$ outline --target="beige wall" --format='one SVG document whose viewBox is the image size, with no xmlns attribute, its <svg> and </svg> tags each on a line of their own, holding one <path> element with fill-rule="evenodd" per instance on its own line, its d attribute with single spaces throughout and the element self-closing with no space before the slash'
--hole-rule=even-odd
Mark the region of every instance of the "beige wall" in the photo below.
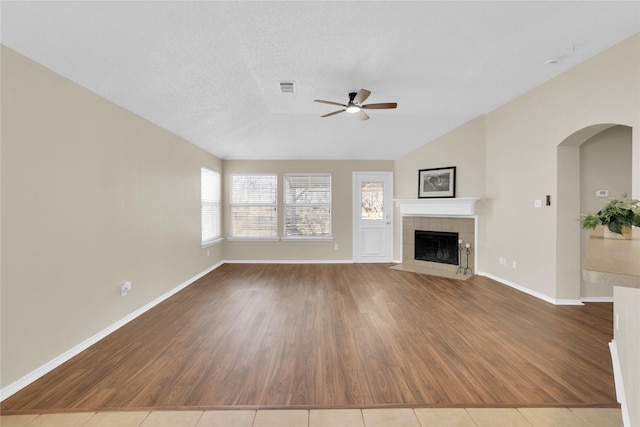
<svg viewBox="0 0 640 427">
<path fill-rule="evenodd" d="M 640 89 L 638 47 L 640 37 L 636 35 L 618 45 L 487 115 L 486 163 L 487 177 L 486 184 L 487 196 L 491 201 L 491 210 L 485 221 L 486 243 L 491 242 L 481 253 L 481 268 L 497 276 L 557 299 L 575 299 L 580 297 L 580 288 L 556 280 L 556 270 L 562 266 L 556 260 L 567 254 L 556 252 L 556 227 L 565 228 L 572 227 L 579 231 L 576 219 L 563 218 L 563 223 L 558 223 L 558 208 L 564 200 L 558 200 L 557 194 L 558 182 L 566 178 L 557 169 L 557 146 L 566 138 L 575 132 L 592 125 L 603 123 L 618 123 L 640 129 L 640 111 L 638 95 Z M 498 265 L 497 257 L 504 252 L 518 262 L 518 269 Z M 543 199 L 548 193 L 552 197 L 552 206 L 534 209 L 533 199 Z"/>
<path fill-rule="evenodd" d="M 2 156 L 1 160 L 2 232 L 1 370 L 3 388 L 222 260 L 221 245 L 209 247 L 210 256 L 200 246 L 200 165 L 220 170 L 221 162 L 207 153 L 10 50 L 2 46 Z M 119 287 L 126 279 L 133 282 L 132 292 L 123 299 L 119 294 Z"/>
<path fill-rule="evenodd" d="M 468 122 L 448 133 L 426 144 L 420 148 L 396 160 L 394 178 L 395 193 L 394 198 L 399 199 L 416 199 L 418 195 L 418 170 L 423 169 L 456 166 L 456 197 L 477 197 L 481 199 L 476 205 L 477 214 L 483 212 L 486 204 L 485 191 L 485 117 L 481 116 Z M 399 209 L 396 209 L 394 225 L 394 252 L 398 258 L 401 252 L 402 220 L 399 214 Z M 482 235 L 482 222 L 478 223 L 479 239 Z"/>
<path fill-rule="evenodd" d="M 423 169 L 456 166 L 456 197 L 483 197 L 484 193 L 485 169 L 484 165 L 485 133 L 484 116 L 481 116 L 430 142 L 418 149 L 400 158 L 395 161 L 395 199 L 415 199 L 418 195 L 418 170 Z"/>
<path fill-rule="evenodd" d="M 458 133 L 469 134 L 464 146 L 471 154 L 475 145 L 484 143 L 484 149 L 472 164 L 457 162 L 459 196 L 479 196 L 484 198 L 479 215 L 479 271 L 518 285 L 555 300 L 578 300 L 580 295 L 579 261 L 565 272 L 565 264 L 578 260 L 580 231 L 577 212 L 566 212 L 565 206 L 580 199 L 562 191 L 571 185 L 564 181 L 579 181 L 579 156 L 565 168 L 557 168 L 569 155 L 561 143 L 580 134 L 583 129 L 604 124 L 599 131 L 618 123 L 632 128 L 632 195 L 640 198 L 640 33 L 636 35 L 486 115 L 483 127 L 467 124 L 409 154 L 396 162 L 396 197 L 415 198 L 416 184 L 409 176 L 424 167 L 457 165 L 453 161 L 458 158 L 459 148 L 448 149 L 441 141 L 455 141 Z M 623 297 L 615 296 L 616 310 L 627 326 L 614 333 L 621 361 L 627 401 L 630 405 L 631 425 L 640 425 L 639 402 L 640 369 L 636 361 L 640 359 L 638 305 L 639 289 L 626 289 Z M 550 194 L 552 203 L 551 207 L 534 208 L 534 199 L 544 200 Z M 499 265 L 498 256 L 508 257 L 508 266 Z M 478 159 L 484 159 L 484 168 L 476 166 Z M 565 235 L 571 236 L 572 244 L 565 244 Z M 517 261 L 517 269 L 511 268 L 511 261 Z M 564 197 L 576 199 L 567 203 Z M 472 194 L 469 186 L 480 194 Z M 587 137 L 573 145 L 584 142 Z"/>
<path fill-rule="evenodd" d="M 256 161 L 224 160 L 223 165 L 224 173 L 223 188 L 228 190 L 230 173 L 278 173 L 279 199 L 280 236 L 282 236 L 282 174 L 287 173 L 305 172 L 312 173 L 330 173 L 332 178 L 332 227 L 333 239 L 328 241 L 225 241 L 224 246 L 225 259 L 234 261 L 253 260 L 259 261 L 266 260 L 286 261 L 293 260 L 353 261 L 352 172 L 386 172 L 393 171 L 393 161 L 274 161 Z M 224 217 L 226 226 L 223 234 L 226 238 L 229 234 L 229 191 L 223 191 Z M 339 250 L 334 249 L 337 243 Z"/>
</svg>

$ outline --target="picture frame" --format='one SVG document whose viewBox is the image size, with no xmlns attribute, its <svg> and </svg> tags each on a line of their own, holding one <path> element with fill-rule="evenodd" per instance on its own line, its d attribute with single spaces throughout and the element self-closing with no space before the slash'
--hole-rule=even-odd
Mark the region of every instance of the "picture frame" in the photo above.
<svg viewBox="0 0 640 427">
<path fill-rule="evenodd" d="M 426 169 L 419 170 L 419 179 L 418 198 L 455 198 L 455 194 L 456 166 L 451 167 L 446 167 Z"/>
</svg>

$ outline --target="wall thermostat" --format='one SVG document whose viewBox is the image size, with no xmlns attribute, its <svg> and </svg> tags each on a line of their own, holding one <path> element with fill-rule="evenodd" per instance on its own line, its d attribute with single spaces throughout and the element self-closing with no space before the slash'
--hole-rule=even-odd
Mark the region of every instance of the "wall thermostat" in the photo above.
<svg viewBox="0 0 640 427">
<path fill-rule="evenodd" d="M 608 197 L 609 195 L 609 191 L 607 190 L 596 190 L 596 196 L 599 197 Z"/>
</svg>

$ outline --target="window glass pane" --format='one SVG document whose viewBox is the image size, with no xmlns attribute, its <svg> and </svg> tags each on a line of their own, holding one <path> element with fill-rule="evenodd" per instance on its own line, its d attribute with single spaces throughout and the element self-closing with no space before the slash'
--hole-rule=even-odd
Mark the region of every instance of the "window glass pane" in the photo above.
<svg viewBox="0 0 640 427">
<path fill-rule="evenodd" d="M 232 175 L 232 185 L 231 204 L 275 204 L 277 201 L 277 175 Z"/>
<path fill-rule="evenodd" d="M 363 182 L 361 185 L 361 219 L 366 220 L 379 220 L 384 218 L 384 211 L 383 194 L 384 186 L 383 182 Z"/>
<path fill-rule="evenodd" d="M 246 175 L 232 175 L 231 184 L 231 235 L 237 237 L 277 237 L 277 174 L 248 174 Z"/>
<path fill-rule="evenodd" d="M 329 204 L 331 196 L 330 179 L 329 175 L 313 175 L 309 176 L 289 175 L 285 175 L 285 204 Z"/>
<path fill-rule="evenodd" d="M 254 207 L 248 206 L 236 206 L 232 208 L 232 235 L 239 237 L 272 237 L 277 235 L 277 209 L 274 207 L 268 207 L 258 206 Z"/>
<path fill-rule="evenodd" d="M 284 235 L 294 237 L 324 237 L 331 236 L 331 174 L 285 174 L 284 179 L 285 190 L 284 195 L 285 208 L 284 217 Z"/>
<path fill-rule="evenodd" d="M 221 196 L 220 179 L 220 173 L 201 166 L 201 244 L 205 245 L 219 238 L 220 238 L 221 211 L 220 194 Z"/>
<path fill-rule="evenodd" d="M 330 209 L 327 207 L 319 207 L 298 206 L 294 207 L 285 207 L 285 236 L 331 236 L 331 220 Z"/>
</svg>

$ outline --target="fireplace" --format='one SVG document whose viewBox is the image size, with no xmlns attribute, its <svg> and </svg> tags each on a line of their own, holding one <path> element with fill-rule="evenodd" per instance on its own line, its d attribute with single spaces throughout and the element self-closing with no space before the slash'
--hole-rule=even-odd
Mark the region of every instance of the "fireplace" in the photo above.
<svg viewBox="0 0 640 427">
<path fill-rule="evenodd" d="M 416 260 L 433 262 L 445 264 L 458 265 L 458 258 L 459 254 L 458 247 L 458 238 L 459 234 L 454 232 L 419 230 L 415 230 L 414 235 L 414 259 Z"/>
<path fill-rule="evenodd" d="M 437 232 L 441 236 L 451 232 L 452 237 L 451 242 L 453 249 L 448 252 L 452 255 L 458 257 L 457 246 L 460 239 L 464 245 L 471 244 L 471 255 L 469 259 L 469 268 L 475 269 L 476 241 L 475 228 L 475 218 L 458 216 L 446 217 L 442 216 L 406 215 L 402 218 L 403 223 L 402 246 L 402 267 L 408 269 L 412 268 L 416 271 L 427 271 L 431 274 L 450 274 L 455 277 L 458 267 L 458 258 L 450 259 L 448 263 L 437 260 L 425 260 L 415 256 L 421 252 L 416 252 L 416 238 L 417 232 L 426 231 Z M 466 256 L 463 251 L 464 258 L 462 263 L 466 265 Z"/>
<path fill-rule="evenodd" d="M 458 243 L 461 239 L 464 248 L 470 244 L 470 255 L 468 259 L 468 267 L 471 271 L 475 271 L 477 252 L 477 216 L 475 212 L 475 206 L 480 198 L 446 198 L 428 199 L 395 199 L 396 205 L 399 209 L 402 217 L 402 262 L 399 269 L 403 269 L 448 277 L 463 277 L 458 274 L 457 258 L 447 263 L 421 260 L 415 257 L 416 251 L 415 247 L 416 231 L 427 231 L 452 233 L 458 236 L 453 238 L 454 256 L 458 257 L 457 248 Z M 463 253 L 463 264 L 467 265 L 466 249 Z"/>
</svg>

